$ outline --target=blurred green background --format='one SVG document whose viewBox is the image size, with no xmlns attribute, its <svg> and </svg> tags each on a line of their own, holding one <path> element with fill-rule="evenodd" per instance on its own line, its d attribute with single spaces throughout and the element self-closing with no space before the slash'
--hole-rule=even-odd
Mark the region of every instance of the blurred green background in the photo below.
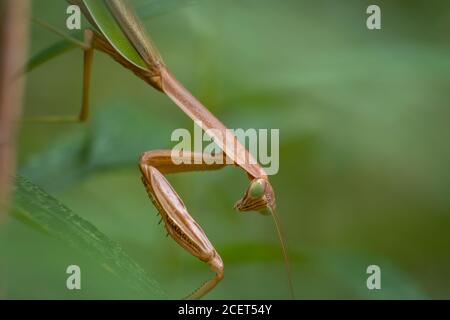
<svg viewBox="0 0 450 320">
<path fill-rule="evenodd" d="M 280 172 L 271 178 L 288 242 L 297 298 L 380 299 L 450 298 L 450 127 L 449 123 L 450 61 L 449 49 L 450 3 L 443 1 L 278 1 L 272 0 L 152 1 L 138 0 L 134 2 L 170 70 L 230 128 L 280 128 Z M 182 298 L 213 275 L 207 266 L 181 249 L 165 232 L 142 185 L 137 164 L 142 151 L 174 147 L 169 137 L 175 128 L 193 128 L 192 122 L 169 100 L 102 53 L 95 54 L 91 98 L 93 117 L 85 124 L 22 124 L 19 140 L 20 175 L 37 184 L 117 243 L 156 281 L 169 298 Z M 254 213 L 240 214 L 232 209 L 247 187 L 247 180 L 240 170 L 229 168 L 217 172 L 180 174 L 169 178 L 224 260 L 226 277 L 206 298 L 242 299 L 288 298 L 286 275 L 272 219 Z M 123 279 L 105 271 L 94 256 L 12 218 L 0 234 L 3 265 L 2 285 L 5 298 L 164 298 L 134 292 Z M 82 52 L 76 49 L 28 73 L 24 116 L 77 114 L 81 101 Z M 66 2 L 59 0 L 34 0 L 33 15 L 64 29 Z M 33 23 L 30 56 L 61 39 Z M 78 264 L 82 271 L 82 291 L 68 291 L 65 286 L 67 265 Z M 382 12 L 382 30 L 371 31 L 366 28 L 366 7 L 378 3 Z M 366 267 L 373 264 L 381 266 L 381 290 L 366 289 Z"/>
</svg>

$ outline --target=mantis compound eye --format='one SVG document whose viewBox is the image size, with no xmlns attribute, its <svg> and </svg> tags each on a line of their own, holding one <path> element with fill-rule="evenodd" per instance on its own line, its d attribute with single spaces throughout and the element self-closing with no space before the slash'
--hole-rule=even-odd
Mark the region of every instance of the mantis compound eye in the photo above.
<svg viewBox="0 0 450 320">
<path fill-rule="evenodd" d="M 245 212 L 252 211 L 256 211 L 262 214 L 270 214 L 270 210 L 266 210 L 274 206 L 274 201 L 275 201 L 272 189 L 269 182 L 265 179 L 261 178 L 257 178 L 252 181 L 245 194 L 243 198 L 236 203 L 235 208 L 241 211 Z"/>
<path fill-rule="evenodd" d="M 251 184 L 249 188 L 249 194 L 252 199 L 260 198 L 264 195 L 266 186 L 266 181 L 263 179 L 255 179 Z"/>
</svg>

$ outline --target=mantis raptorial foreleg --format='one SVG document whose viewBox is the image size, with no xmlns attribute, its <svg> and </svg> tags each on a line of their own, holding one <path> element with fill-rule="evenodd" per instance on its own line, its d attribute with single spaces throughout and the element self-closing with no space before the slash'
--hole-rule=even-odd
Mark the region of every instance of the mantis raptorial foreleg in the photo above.
<svg viewBox="0 0 450 320">
<path fill-rule="evenodd" d="M 214 170 L 222 168 L 226 165 L 226 161 L 221 161 L 225 164 L 205 164 L 204 159 L 209 155 L 193 152 L 185 152 L 180 155 L 172 155 L 172 150 L 157 150 L 144 153 L 140 159 L 140 170 L 142 174 L 142 180 L 153 203 L 159 212 L 169 235 L 182 247 L 200 260 L 209 264 L 212 271 L 216 273 L 215 277 L 205 283 L 186 298 L 191 299 L 199 298 L 211 290 L 222 280 L 224 273 L 223 263 L 221 258 L 198 223 L 191 217 L 181 199 L 163 175 L 171 173 L 191 171 Z M 180 161 L 180 164 L 173 164 L 173 157 Z"/>
<path fill-rule="evenodd" d="M 200 298 L 214 288 L 222 279 L 224 275 L 223 261 L 198 223 L 191 217 L 182 201 L 163 174 L 193 171 L 206 171 L 220 169 L 230 164 L 237 165 L 224 155 L 220 159 L 216 156 L 194 152 L 180 152 L 168 150 L 148 151 L 141 156 L 139 165 L 142 176 L 142 180 L 153 203 L 161 215 L 168 233 L 179 245 L 196 257 L 210 265 L 212 271 L 216 273 L 215 277 L 204 284 L 187 298 L 192 299 Z M 266 178 L 254 178 L 250 176 L 251 182 L 242 199 L 236 203 L 235 208 L 241 211 L 259 210 L 263 214 L 266 207 L 274 207 L 274 197 L 272 188 Z M 178 164 L 173 163 L 175 159 Z"/>
</svg>

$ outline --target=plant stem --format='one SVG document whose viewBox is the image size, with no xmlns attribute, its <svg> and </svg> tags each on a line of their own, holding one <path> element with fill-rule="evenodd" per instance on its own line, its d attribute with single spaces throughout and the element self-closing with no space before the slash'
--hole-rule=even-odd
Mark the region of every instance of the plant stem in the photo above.
<svg viewBox="0 0 450 320">
<path fill-rule="evenodd" d="M 22 96 L 24 83 L 23 79 L 16 76 L 19 70 L 24 64 L 28 42 L 29 0 L 4 0 L 0 5 L 0 28 L 1 32 L 0 37 L 0 224 L 5 218 L 10 198 L 12 179 L 15 173 L 15 139 L 17 123 L 21 113 Z"/>
</svg>

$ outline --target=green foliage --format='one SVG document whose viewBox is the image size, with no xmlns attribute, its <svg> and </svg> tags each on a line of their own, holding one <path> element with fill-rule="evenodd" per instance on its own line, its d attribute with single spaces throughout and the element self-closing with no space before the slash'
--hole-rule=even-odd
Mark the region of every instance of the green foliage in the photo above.
<svg viewBox="0 0 450 320">
<path fill-rule="evenodd" d="M 69 132 L 61 136 L 45 150 L 35 156 L 24 166 L 20 169 L 20 173 L 34 182 L 44 187 L 51 193 L 73 185 L 96 171 L 128 165 L 137 168 L 137 162 L 141 153 L 168 144 L 163 137 L 154 134 L 159 131 L 170 131 L 170 123 L 152 120 L 152 112 L 126 103 L 110 103 L 107 108 L 102 108 L 101 114 L 96 114 L 89 124 L 89 130 Z M 152 137 L 152 139 L 136 139 L 136 137 Z"/>
<path fill-rule="evenodd" d="M 102 1 L 90 0 L 83 0 L 88 10 L 92 15 L 92 20 L 95 24 L 93 27 L 100 30 L 105 37 L 109 39 L 115 48 L 129 61 L 143 69 L 147 68 L 145 63 L 126 37 Z M 69 36 L 82 41 L 83 31 L 76 31 L 69 35 L 42 49 L 28 60 L 24 71 L 29 72 L 51 60 L 77 47 L 70 41 Z M 141 19 L 148 19 L 157 15 L 164 14 L 193 2 L 189 0 L 167 0 L 163 1 L 157 0 L 148 1 L 138 0 L 134 0 L 132 3 L 138 15 Z M 65 31 L 57 29 L 59 33 L 64 34 Z"/>
<path fill-rule="evenodd" d="M 381 31 L 368 31 L 365 25 L 367 3 L 355 0 L 343 3 L 327 0 L 319 3 L 308 1 L 202 1 L 196 6 L 182 6 L 146 21 L 148 29 L 167 64 L 181 81 L 220 119 L 231 128 L 280 128 L 280 172 L 271 178 L 290 253 L 297 298 L 335 298 L 376 299 L 449 298 L 450 238 L 450 167 L 448 94 L 450 73 L 449 44 L 447 40 L 448 3 L 437 1 L 381 2 L 383 26 Z M 93 117 L 84 125 L 25 125 L 21 127 L 19 144 L 20 174 L 49 192 L 121 245 L 174 298 L 183 297 L 212 275 L 206 265 L 191 256 L 168 238 L 142 185 L 137 165 L 138 155 L 147 150 L 172 148 L 175 143 L 170 141 L 172 130 L 182 127 L 192 129 L 192 122 L 170 101 L 102 54 L 96 54 L 93 68 L 92 95 Z M 248 179 L 238 169 L 229 168 L 215 172 L 173 175 L 168 177 L 194 218 L 199 222 L 224 260 L 226 277 L 207 298 L 288 298 L 288 293 L 282 257 L 271 219 L 254 213 L 238 214 L 231 208 L 248 186 Z M 0 253 L 8 252 L 9 277 L 14 284 L 8 289 L 7 297 L 73 297 L 60 288 L 65 280 L 64 270 L 68 263 L 85 263 L 87 286 L 77 298 L 115 298 L 120 286 L 99 267 L 57 241 L 14 220 L 7 235 L 0 233 Z M 76 114 L 80 103 L 81 54 L 72 51 L 29 74 L 25 110 L 27 115 Z M 63 29 L 62 8 L 42 3 L 35 15 Z M 365 286 L 367 265 L 378 264 L 382 271 L 382 291 L 369 291 Z M 40 28 L 34 28 L 31 54 L 55 42 L 55 36 Z M 177 1 L 134 1 L 139 15 L 145 12 L 140 6 L 161 7 Z M 134 297 L 131 291 L 121 291 L 119 297 Z"/>
<path fill-rule="evenodd" d="M 152 298 L 160 298 L 165 296 L 156 281 L 150 279 L 145 272 L 133 259 L 128 256 L 120 246 L 102 233 L 90 223 L 75 214 L 69 209 L 35 185 L 23 178 L 18 176 L 15 193 L 15 197 L 11 211 L 12 216 L 34 229 L 47 235 L 55 238 L 95 259 L 106 273 L 111 273 L 132 288 L 138 291 L 143 297 Z"/>
<path fill-rule="evenodd" d="M 28 61 L 26 66 L 23 72 L 30 72 L 36 68 L 57 57 L 77 47 L 71 42 L 64 39 L 65 40 L 60 40 L 47 47 L 41 51 L 32 56 Z"/>
</svg>

